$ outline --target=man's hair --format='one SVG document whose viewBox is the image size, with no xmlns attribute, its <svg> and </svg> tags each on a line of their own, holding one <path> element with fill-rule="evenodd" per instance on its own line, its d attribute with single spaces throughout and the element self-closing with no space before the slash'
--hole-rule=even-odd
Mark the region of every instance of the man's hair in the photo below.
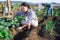
<svg viewBox="0 0 60 40">
<path fill-rule="evenodd" d="M 21 6 L 25 6 L 26 8 L 26 6 L 30 9 L 31 9 L 29 5 L 30 4 L 28 4 L 25 2 L 21 3 Z"/>
</svg>

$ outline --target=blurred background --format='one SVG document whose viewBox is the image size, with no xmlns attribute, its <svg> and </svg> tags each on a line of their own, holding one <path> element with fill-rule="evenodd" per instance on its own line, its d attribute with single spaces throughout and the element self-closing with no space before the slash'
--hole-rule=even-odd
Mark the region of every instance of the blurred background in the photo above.
<svg viewBox="0 0 60 40">
<path fill-rule="evenodd" d="M 59 12 L 60 8 L 60 0 L 56 1 L 58 0 L 51 0 L 53 1 L 49 0 L 36 0 L 38 1 L 34 0 L 29 0 L 31 1 L 27 0 L 0 0 L 0 15 L 3 15 L 12 14 L 10 13 L 15 14 L 18 10 L 19 12 L 21 8 L 20 4 L 23 2 L 26 2 L 30 5 L 31 9 L 32 9 L 37 13 L 39 14 L 37 14 L 38 16 L 42 14 L 42 15 L 46 15 L 47 11 L 47 9 L 49 6 L 50 5 L 54 7 L 52 8 L 54 12 L 55 17 L 56 16 L 59 16 L 60 14 L 60 10 Z M 41 13 L 39 13 L 39 12 L 40 12 Z"/>
</svg>

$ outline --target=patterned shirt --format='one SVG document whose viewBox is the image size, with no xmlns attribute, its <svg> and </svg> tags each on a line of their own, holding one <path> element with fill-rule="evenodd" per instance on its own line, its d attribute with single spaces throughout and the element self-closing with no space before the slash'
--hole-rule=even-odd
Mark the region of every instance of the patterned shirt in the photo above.
<svg viewBox="0 0 60 40">
<path fill-rule="evenodd" d="M 35 13 L 32 9 L 28 9 L 28 11 L 29 12 L 25 13 L 22 11 L 16 13 L 16 15 L 20 15 L 25 17 L 25 21 L 28 25 L 31 21 L 32 20 L 37 20 L 38 22 L 38 19 Z"/>
</svg>

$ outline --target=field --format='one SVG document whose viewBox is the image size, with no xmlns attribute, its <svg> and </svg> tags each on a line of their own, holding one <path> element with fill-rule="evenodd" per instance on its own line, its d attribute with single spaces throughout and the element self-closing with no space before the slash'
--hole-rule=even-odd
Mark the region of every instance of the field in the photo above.
<svg viewBox="0 0 60 40">
<path fill-rule="evenodd" d="M 60 15 L 58 14 L 60 14 L 58 10 L 59 9 L 54 9 L 55 13 L 55 16 L 53 17 L 49 16 L 46 20 L 45 16 L 46 14 L 46 9 L 44 10 L 42 10 L 36 13 L 38 17 L 39 21 L 39 24 L 37 28 L 33 28 L 30 30 L 26 30 L 26 28 L 23 32 L 19 32 L 14 38 L 15 40 L 19 39 L 20 40 L 60 40 Z M 30 32 L 29 33 L 29 31 L 30 31 Z"/>
<path fill-rule="evenodd" d="M 13 18 L 9 19 L 6 17 L 4 17 L 0 18 L 0 40 L 60 40 L 60 9 L 56 7 L 54 7 L 53 11 L 54 9 L 54 16 L 52 17 L 49 15 L 47 19 L 46 16 L 47 7 L 44 9 L 43 9 L 40 11 L 35 10 L 36 14 L 38 18 L 39 24 L 36 28 L 32 27 L 31 28 L 29 31 L 27 28 L 25 28 L 22 30 L 16 29 L 20 26 L 22 25 L 18 23 L 22 22 L 20 21 L 25 19 L 23 18 L 25 17 L 19 16 L 17 16 Z M 19 7 L 17 3 L 14 8 L 16 8 L 11 11 L 14 13 L 13 15 L 15 15 L 16 12 L 19 11 Z M 33 8 L 35 9 L 34 5 Z M 17 8 L 17 6 L 18 6 L 18 7 Z M 10 16 L 9 15 L 9 17 L 10 17 Z"/>
</svg>

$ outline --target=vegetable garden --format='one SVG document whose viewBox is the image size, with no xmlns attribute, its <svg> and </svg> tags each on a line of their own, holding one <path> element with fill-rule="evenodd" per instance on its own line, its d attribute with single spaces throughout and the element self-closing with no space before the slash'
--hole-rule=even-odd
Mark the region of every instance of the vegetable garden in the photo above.
<svg viewBox="0 0 60 40">
<path fill-rule="evenodd" d="M 20 30 L 16 29 L 22 24 L 20 24 L 21 20 L 25 20 L 26 19 L 22 16 L 15 16 L 14 18 L 10 19 L 9 19 L 6 17 L 4 17 L 0 18 L 0 40 L 60 40 L 59 36 L 60 38 L 60 12 L 59 11 L 60 9 L 56 8 L 52 10 L 54 10 L 54 15 L 56 16 L 52 17 L 50 16 L 46 19 L 45 17 L 47 8 L 45 9 L 44 9 L 35 13 L 37 14 L 39 20 L 39 24 L 38 27 L 34 28 L 30 29 L 32 30 L 27 30 L 27 28 L 23 29 L 25 30 Z M 58 10 L 57 11 L 57 9 L 58 9 Z"/>
</svg>

